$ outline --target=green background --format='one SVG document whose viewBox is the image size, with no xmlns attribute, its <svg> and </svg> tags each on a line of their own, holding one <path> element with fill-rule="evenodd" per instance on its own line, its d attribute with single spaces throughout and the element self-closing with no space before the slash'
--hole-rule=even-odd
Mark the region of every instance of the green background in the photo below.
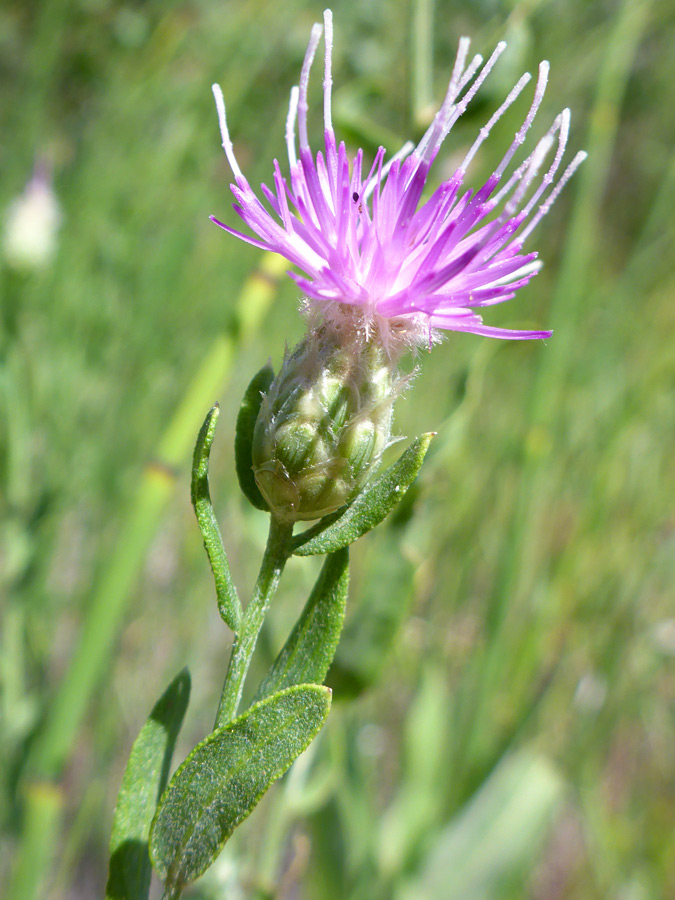
<svg viewBox="0 0 675 900">
<path fill-rule="evenodd" d="M 417 359 L 419 373 L 397 408 L 397 433 L 439 432 L 416 486 L 393 521 L 354 547 L 349 623 L 333 674 L 335 705 L 321 739 L 236 834 L 216 866 L 193 890 L 201 898 L 492 900 L 654 900 L 675 895 L 673 732 L 675 625 L 673 578 L 674 187 L 673 135 L 675 8 L 664 1 L 335 2 L 334 121 L 338 134 L 371 157 L 381 142 L 391 151 L 421 134 L 444 93 L 460 34 L 485 54 L 503 37 L 510 44 L 506 55 L 445 144 L 434 177 L 446 177 L 521 72 L 547 57 L 553 68 L 539 130 L 568 104 L 573 112 L 570 148 L 587 148 L 591 156 L 535 236 L 546 268 L 514 301 L 486 312 L 489 324 L 556 329 L 546 344 L 500 342 L 457 333 Z M 4 210 L 23 189 L 37 157 L 50 164 L 63 218 L 54 261 L 38 271 L 19 271 L 0 261 L 0 591 L 2 620 L 0 642 L 0 880 L 14 900 L 102 897 L 113 805 L 130 744 L 164 685 L 187 663 L 195 685 L 178 759 L 211 727 L 230 639 L 217 616 L 210 573 L 189 503 L 189 457 L 200 421 L 215 399 L 222 407 L 212 462 L 212 492 L 235 579 L 246 597 L 263 549 L 267 517 L 247 507 L 235 484 L 232 444 L 235 413 L 247 382 L 269 357 L 275 366 L 303 332 L 296 287 L 281 269 L 246 281 L 263 257 L 210 224 L 209 213 L 235 224 L 209 85 L 222 84 L 238 158 L 252 183 L 270 179 L 272 157 L 283 158 L 286 103 L 320 6 L 309 3 L 10 0 L 0 9 L 0 204 Z M 256 672 L 260 677 L 293 623 L 318 571 L 318 561 L 293 560 L 260 644 Z M 474 184 L 495 166 L 522 114 L 520 105 L 500 122 L 471 169 Z M 310 91 L 314 143 L 321 137 L 319 71 Z"/>
</svg>

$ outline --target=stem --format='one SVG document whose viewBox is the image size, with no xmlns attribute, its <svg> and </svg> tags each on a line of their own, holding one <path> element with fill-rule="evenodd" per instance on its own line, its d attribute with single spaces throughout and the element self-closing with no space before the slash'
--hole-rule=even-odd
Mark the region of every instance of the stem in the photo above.
<svg viewBox="0 0 675 900">
<path fill-rule="evenodd" d="M 167 504 L 174 493 L 175 473 L 187 459 L 205 409 L 229 378 L 238 344 L 234 334 L 223 334 L 218 336 L 203 357 L 195 375 L 160 439 L 155 462 L 147 466 L 125 518 L 116 547 L 104 566 L 87 607 L 78 643 L 73 652 L 66 672 L 47 708 L 45 723 L 32 746 L 25 768 L 36 778 L 58 779 L 72 747 L 78 728 L 101 678 L 108 667 L 111 653 L 129 603 L 137 576 Z M 245 282 L 236 305 L 236 323 L 240 341 L 248 340 L 255 332 L 275 293 L 274 278 L 281 274 L 285 261 L 270 254 L 265 256 L 260 267 Z"/>
<path fill-rule="evenodd" d="M 276 591 L 284 566 L 290 554 L 290 550 L 293 525 L 280 521 L 272 515 L 267 544 L 253 595 L 245 611 L 240 629 L 235 640 L 215 722 L 214 729 L 222 727 L 236 716 L 240 701 L 246 676 L 259 634 L 271 599 Z"/>
<path fill-rule="evenodd" d="M 434 0 L 414 0 L 412 12 L 411 35 L 411 76 L 412 119 L 415 126 L 426 128 L 433 115 L 433 47 L 434 25 Z"/>
<path fill-rule="evenodd" d="M 26 784 L 24 800 L 24 814 L 22 840 L 17 852 L 8 894 L 4 895 L 13 900 L 27 900 L 40 895 L 55 857 L 55 845 L 62 834 L 65 797 L 61 788 L 45 781 Z"/>
<path fill-rule="evenodd" d="M 182 895 L 183 887 L 182 885 L 172 885 L 166 886 L 162 895 L 162 900 L 180 900 Z"/>
<path fill-rule="evenodd" d="M 540 350 L 541 360 L 529 398 L 529 434 L 553 440 L 554 416 L 559 414 L 561 397 L 574 361 L 574 342 L 597 254 L 598 215 L 609 175 L 624 92 L 651 7 L 651 0 L 624 0 L 616 17 L 598 77 L 586 148 L 589 153 L 588 162 L 581 168 L 569 228 L 549 317 L 556 338 Z M 489 602 L 486 623 L 487 641 L 481 652 L 474 654 L 460 709 L 459 733 L 464 735 L 451 768 L 455 785 L 461 785 L 466 771 L 477 758 L 477 747 L 485 730 L 486 717 L 490 715 L 488 700 L 494 695 L 495 687 L 505 676 L 505 648 L 514 635 L 505 628 L 506 612 L 531 589 L 537 565 L 526 555 L 535 542 L 531 539 L 542 526 L 542 511 L 547 500 L 551 473 L 547 453 L 529 451 L 520 467 L 518 492 L 513 509 L 513 517 L 504 541 Z M 546 575 L 538 571 L 545 584 Z"/>
</svg>

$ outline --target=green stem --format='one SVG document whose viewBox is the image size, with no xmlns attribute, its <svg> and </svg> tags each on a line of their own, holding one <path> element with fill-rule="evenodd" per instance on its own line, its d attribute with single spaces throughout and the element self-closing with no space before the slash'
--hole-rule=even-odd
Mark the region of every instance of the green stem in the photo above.
<svg viewBox="0 0 675 900">
<path fill-rule="evenodd" d="M 651 0 L 623 0 L 616 17 L 598 77 L 586 146 L 590 157 L 579 172 L 576 196 L 549 319 L 555 338 L 540 349 L 541 361 L 531 388 L 529 407 L 529 426 L 531 449 L 523 460 L 511 523 L 505 537 L 486 617 L 486 643 L 481 651 L 474 654 L 463 698 L 459 702 L 457 732 L 465 736 L 451 767 L 455 784 L 462 785 L 465 770 L 481 758 L 480 737 L 486 733 L 485 720 L 490 714 L 489 699 L 495 696 L 496 685 L 505 678 L 505 667 L 513 652 L 513 635 L 506 627 L 506 615 L 516 601 L 532 591 L 533 575 L 542 573 L 528 553 L 536 542 L 531 539 L 541 526 L 550 483 L 550 461 L 546 452 L 537 451 L 534 437 L 545 444 L 552 439 L 556 416 L 560 416 L 561 400 L 574 359 L 574 346 L 584 303 L 587 299 L 598 248 L 598 213 L 610 173 L 610 164 L 616 141 L 621 105 L 635 55 L 652 5 Z"/>
<path fill-rule="evenodd" d="M 14 867 L 9 887 L 11 892 L 5 895 L 12 900 L 31 900 L 38 895 L 43 887 L 55 857 L 55 847 L 63 828 L 63 816 L 65 804 L 64 792 L 58 787 L 45 781 L 35 781 L 26 785 L 24 799 L 24 813 L 22 839 L 15 857 Z"/>
<path fill-rule="evenodd" d="M 411 76 L 412 119 L 416 127 L 426 128 L 433 116 L 433 47 L 434 25 L 434 0 L 414 0 L 412 11 L 411 36 Z"/>
<path fill-rule="evenodd" d="M 203 357 L 196 373 L 161 438 L 153 462 L 147 466 L 124 521 L 119 540 L 101 573 L 88 604 L 79 640 L 70 659 L 69 666 L 47 709 L 45 722 L 33 745 L 25 768 L 35 778 L 58 779 L 69 754 L 79 726 L 101 678 L 106 670 L 128 606 L 137 577 L 164 511 L 174 492 L 176 473 L 187 460 L 195 433 L 199 428 L 204 412 L 229 378 L 237 347 L 237 338 L 233 333 L 217 336 Z M 277 284 L 271 280 L 283 271 L 281 257 L 264 256 L 259 270 L 248 277 L 237 302 L 237 326 L 240 342 L 246 342 L 255 332 L 274 295 Z"/>
<path fill-rule="evenodd" d="M 290 554 L 290 548 L 293 526 L 280 521 L 272 515 L 267 544 L 253 595 L 245 611 L 240 629 L 235 640 L 217 714 L 214 728 L 222 727 L 236 716 L 241 698 L 244 683 L 260 630 L 271 599 L 276 591 L 284 566 Z"/>
<path fill-rule="evenodd" d="M 276 281 L 288 263 L 274 254 L 265 254 L 259 268 L 245 282 L 236 305 L 235 327 L 231 334 L 218 335 L 203 357 L 196 374 L 173 415 L 157 447 L 155 461 L 148 466 L 140 479 L 139 488 L 124 518 L 119 540 L 101 572 L 87 608 L 79 639 L 71 657 L 68 669 L 48 705 L 44 723 L 33 744 L 25 764 L 27 789 L 34 783 L 59 779 L 72 748 L 81 721 L 107 667 L 127 609 L 137 577 L 164 511 L 174 492 L 175 474 L 186 461 L 204 410 L 228 380 L 238 346 L 247 343 L 256 332 L 276 291 Z M 26 809 L 17 851 L 17 862 L 5 896 L 13 900 L 31 900 L 39 893 L 38 877 L 47 870 L 59 834 L 57 826 L 48 832 L 47 825 L 54 817 L 44 821 L 44 831 L 40 832 L 30 809 Z"/>
</svg>

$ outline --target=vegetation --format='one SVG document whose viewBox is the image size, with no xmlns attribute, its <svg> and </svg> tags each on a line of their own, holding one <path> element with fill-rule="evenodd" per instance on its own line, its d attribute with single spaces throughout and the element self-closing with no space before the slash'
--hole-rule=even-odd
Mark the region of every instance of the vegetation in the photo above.
<svg viewBox="0 0 675 900">
<path fill-rule="evenodd" d="M 447 172 L 521 71 L 548 57 L 553 67 L 541 120 L 573 108 L 571 147 L 589 150 L 588 160 L 538 233 L 544 270 L 516 300 L 490 312 L 491 324 L 556 329 L 541 346 L 452 334 L 427 357 L 395 414 L 399 435 L 438 431 L 420 476 L 391 521 L 354 545 L 347 627 L 330 674 L 334 705 L 322 735 L 230 841 L 217 864 L 188 894 L 202 899 L 403 900 L 654 900 L 675 895 L 672 657 L 675 653 L 673 582 L 673 326 L 675 297 L 672 151 L 675 17 L 667 5 L 641 0 L 374 1 L 336 0 L 335 131 L 368 154 L 421 135 L 445 90 L 458 36 L 469 33 L 478 51 L 506 38 L 509 52 L 446 144 Z M 210 727 L 230 648 L 190 504 L 190 460 L 199 425 L 215 400 L 222 408 L 210 465 L 213 500 L 237 584 L 253 584 L 268 522 L 240 496 L 234 465 L 233 426 L 247 384 L 269 357 L 275 365 L 303 333 L 296 290 L 281 262 L 226 236 L 207 220 L 211 212 L 234 225 L 210 84 L 222 83 L 238 157 L 253 181 L 270 179 L 272 157 L 282 157 L 287 98 L 320 6 L 308 3 L 82 0 L 8 1 L 0 13 L 2 208 L 22 192 L 37 159 L 49 164 L 63 216 L 55 258 L 37 269 L 0 262 L 0 759 L 0 880 L 13 900 L 103 897 L 113 807 L 129 750 L 157 697 L 186 664 L 194 690 L 175 758 L 179 761 Z M 321 564 L 292 559 L 253 660 L 261 680 L 300 611 Z M 491 171 L 520 111 L 501 120 L 471 170 L 475 180 Z"/>
</svg>

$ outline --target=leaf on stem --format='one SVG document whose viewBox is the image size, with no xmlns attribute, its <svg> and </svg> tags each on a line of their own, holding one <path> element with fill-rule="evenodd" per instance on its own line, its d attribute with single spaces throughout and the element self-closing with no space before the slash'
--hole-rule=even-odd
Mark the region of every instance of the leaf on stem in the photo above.
<svg viewBox="0 0 675 900">
<path fill-rule="evenodd" d="M 430 842 L 425 857 L 419 861 L 416 874 L 409 880 L 400 880 L 394 893 L 395 900 L 445 900 L 449 897 L 473 900 L 501 896 L 505 885 L 521 883 L 523 872 L 530 871 L 564 798 L 564 784 L 559 773 L 547 758 L 527 750 L 521 750 L 511 756 L 505 757 L 456 816 Z"/>
<path fill-rule="evenodd" d="M 241 607 L 231 575 L 227 558 L 219 528 L 212 506 L 208 480 L 209 459 L 220 407 L 216 404 L 208 413 L 199 433 L 194 451 L 191 484 L 191 497 L 197 519 L 214 577 L 219 613 L 228 626 L 235 632 L 239 630 L 241 619 Z"/>
<path fill-rule="evenodd" d="M 388 661 L 392 649 L 403 623 L 409 615 L 414 595 L 413 581 L 418 567 L 399 546 L 402 539 L 402 527 L 393 516 L 372 538 L 362 560 L 363 577 L 359 586 L 359 602 L 342 633 L 336 655 L 328 675 L 327 683 L 342 700 L 354 698 L 377 682 Z"/>
<path fill-rule="evenodd" d="M 348 566 L 349 562 L 348 549 L 344 548 L 328 556 L 299 620 L 257 692 L 254 702 L 291 685 L 309 683 L 322 684 L 335 655 L 343 625 L 348 591 L 349 575 Z"/>
<path fill-rule="evenodd" d="M 397 505 L 418 474 L 434 433 L 427 433 L 415 439 L 399 459 L 363 490 L 352 503 L 331 516 L 326 517 L 294 539 L 293 552 L 297 555 L 306 556 L 333 552 L 347 546 L 379 524 Z"/>
<path fill-rule="evenodd" d="M 320 729 L 329 712 L 331 693 L 328 688 L 316 685 L 297 685 L 275 694 L 258 703 L 232 722 L 212 733 L 194 749 L 174 775 L 160 803 L 151 829 L 150 852 L 155 869 L 165 881 L 167 894 L 179 893 L 182 886 L 198 877 L 210 866 L 237 825 L 247 817 L 270 786 L 306 748 Z"/>
<path fill-rule="evenodd" d="M 190 676 L 185 668 L 172 682 L 156 704 L 133 745 L 116 803 L 110 846 L 109 874 L 106 889 L 106 900 L 147 900 L 151 877 L 151 867 L 148 849 L 150 828 L 159 798 L 166 787 L 172 755 L 188 703 L 190 691 Z"/>
<path fill-rule="evenodd" d="M 251 504 L 258 509 L 269 512 L 269 506 L 260 491 L 256 483 L 252 467 L 252 451 L 254 428 L 261 406 L 263 394 L 269 389 L 274 377 L 273 369 L 269 363 L 253 377 L 244 395 L 237 418 L 235 434 L 235 465 L 240 488 Z"/>
</svg>

